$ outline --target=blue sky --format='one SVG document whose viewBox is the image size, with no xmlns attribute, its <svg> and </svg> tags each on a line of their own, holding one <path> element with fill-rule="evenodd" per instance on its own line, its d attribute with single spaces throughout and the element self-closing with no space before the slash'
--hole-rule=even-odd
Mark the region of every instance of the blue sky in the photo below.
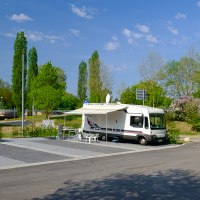
<svg viewBox="0 0 200 200">
<path fill-rule="evenodd" d="M 54 66 L 58 66 L 65 70 L 67 77 L 67 92 L 75 94 L 77 89 L 78 67 L 82 59 L 86 63 L 96 49 L 99 54 L 101 62 L 110 69 L 111 78 L 113 81 L 113 92 L 116 96 L 116 90 L 123 81 L 127 87 L 137 83 L 142 79 L 139 72 L 138 67 L 144 58 L 145 59 L 150 51 L 157 51 L 166 61 L 175 59 L 178 60 L 187 53 L 190 48 L 195 48 L 198 53 L 200 50 L 200 1 L 196 0 L 106 0 L 10 0 L 0 0 L 0 78 L 11 83 L 13 54 L 14 52 L 13 48 L 16 35 L 18 31 L 24 31 L 28 40 L 28 48 L 35 46 L 38 53 L 38 64 L 41 65 L 51 61 Z"/>
</svg>

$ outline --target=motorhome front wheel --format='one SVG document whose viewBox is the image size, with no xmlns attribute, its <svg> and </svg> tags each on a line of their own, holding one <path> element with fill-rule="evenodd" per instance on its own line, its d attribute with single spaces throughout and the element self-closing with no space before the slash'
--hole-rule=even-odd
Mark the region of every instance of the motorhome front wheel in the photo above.
<svg viewBox="0 0 200 200">
<path fill-rule="evenodd" d="M 146 138 L 142 137 L 140 137 L 138 141 L 139 141 L 139 144 L 144 145 L 148 144 L 147 143 L 147 142 Z"/>
</svg>

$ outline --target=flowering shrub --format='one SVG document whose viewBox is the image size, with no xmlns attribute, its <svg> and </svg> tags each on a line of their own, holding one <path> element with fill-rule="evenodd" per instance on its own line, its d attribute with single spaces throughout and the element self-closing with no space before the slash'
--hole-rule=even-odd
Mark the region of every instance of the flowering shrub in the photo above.
<svg viewBox="0 0 200 200">
<path fill-rule="evenodd" d="M 171 121 L 175 120 L 180 121 L 184 121 L 189 123 L 193 125 L 192 126 L 193 130 L 200 131 L 200 99 L 195 98 L 190 96 L 184 96 L 177 99 L 175 99 L 168 110 L 166 115 L 168 120 Z"/>
<path fill-rule="evenodd" d="M 189 96 L 184 96 L 177 99 L 175 99 L 172 103 L 170 107 L 167 112 L 168 114 L 169 112 L 170 117 L 169 119 L 180 121 L 185 121 L 189 122 L 190 119 L 199 116 L 200 110 L 199 103 L 200 105 L 200 99 L 197 99 L 193 97 Z"/>
</svg>

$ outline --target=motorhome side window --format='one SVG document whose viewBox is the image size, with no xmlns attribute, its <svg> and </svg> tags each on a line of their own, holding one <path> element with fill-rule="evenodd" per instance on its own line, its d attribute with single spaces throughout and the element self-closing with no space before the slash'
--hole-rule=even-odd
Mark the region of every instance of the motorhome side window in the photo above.
<svg viewBox="0 0 200 200">
<path fill-rule="evenodd" d="M 130 125 L 134 127 L 142 128 L 143 126 L 143 117 L 141 116 L 131 116 L 130 119 Z"/>
</svg>

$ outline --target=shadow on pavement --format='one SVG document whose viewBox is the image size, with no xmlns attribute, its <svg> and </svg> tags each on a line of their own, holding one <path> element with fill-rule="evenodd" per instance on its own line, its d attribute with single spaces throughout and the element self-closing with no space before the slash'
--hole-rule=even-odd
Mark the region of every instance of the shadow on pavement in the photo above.
<svg viewBox="0 0 200 200">
<path fill-rule="evenodd" d="M 54 193 L 48 195 L 41 199 L 49 200 L 68 199 L 120 199 L 139 199 L 158 200 L 177 199 L 181 200 L 198 199 L 200 198 L 200 177 L 196 175 L 190 171 L 178 170 L 169 170 L 164 172 L 158 171 L 150 175 L 136 174 L 132 175 L 128 175 L 116 174 L 113 176 L 104 179 L 96 180 L 85 180 L 78 182 L 76 182 L 69 180 L 64 183 L 64 187 L 59 189 Z M 38 200 L 41 198 L 34 198 L 34 200 Z"/>
</svg>

